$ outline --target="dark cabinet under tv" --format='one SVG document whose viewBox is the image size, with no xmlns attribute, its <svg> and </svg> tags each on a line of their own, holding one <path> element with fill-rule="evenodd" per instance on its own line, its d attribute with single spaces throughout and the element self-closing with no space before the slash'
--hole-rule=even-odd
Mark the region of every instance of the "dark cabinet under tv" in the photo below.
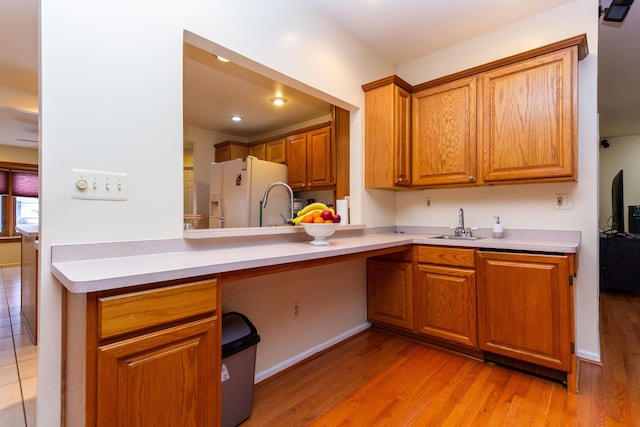
<svg viewBox="0 0 640 427">
<path fill-rule="evenodd" d="M 600 236 L 600 291 L 640 291 L 640 238 L 629 237 Z"/>
</svg>

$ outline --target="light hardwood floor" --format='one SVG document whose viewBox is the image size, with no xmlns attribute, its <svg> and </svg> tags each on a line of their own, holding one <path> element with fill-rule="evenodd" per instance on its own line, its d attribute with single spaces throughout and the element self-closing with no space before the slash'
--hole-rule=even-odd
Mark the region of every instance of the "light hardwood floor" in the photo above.
<svg viewBox="0 0 640 427">
<path fill-rule="evenodd" d="M 272 380 L 256 385 L 252 417 L 241 426 L 529 426 L 640 426 L 640 297 L 609 294 L 601 294 L 601 327 L 602 365 L 581 362 L 579 394 L 570 394 L 561 384 L 504 367 L 493 365 L 374 330 L 370 330 Z"/>
</svg>

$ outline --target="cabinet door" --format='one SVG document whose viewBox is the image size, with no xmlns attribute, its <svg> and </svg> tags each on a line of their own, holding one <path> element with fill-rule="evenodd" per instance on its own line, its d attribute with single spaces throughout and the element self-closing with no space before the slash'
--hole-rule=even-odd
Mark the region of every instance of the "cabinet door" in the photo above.
<svg viewBox="0 0 640 427">
<path fill-rule="evenodd" d="M 261 160 L 267 160 L 266 151 L 266 143 L 263 143 L 255 145 L 249 146 L 249 155 L 253 156 Z"/>
<path fill-rule="evenodd" d="M 384 323 L 406 329 L 413 330 L 412 283 L 412 264 L 408 262 L 393 262 L 377 260 L 367 260 L 367 299 L 368 317 L 371 321 Z"/>
<path fill-rule="evenodd" d="M 333 181 L 333 164 L 334 152 L 331 137 L 331 126 L 307 132 L 307 174 L 308 186 L 312 187 L 325 187 L 335 184 Z"/>
<path fill-rule="evenodd" d="M 405 187 L 410 185 L 410 164 L 411 160 L 410 137 L 410 122 L 411 98 L 409 92 L 393 83 L 388 84 L 365 91 L 365 188 L 382 188 Z"/>
<path fill-rule="evenodd" d="M 476 284 L 475 271 L 471 270 L 419 264 L 417 269 L 416 282 L 416 323 L 417 331 L 422 334 L 460 344 L 473 347 L 477 347 L 476 302 Z"/>
<path fill-rule="evenodd" d="M 230 160 L 230 148 L 229 144 L 224 146 L 218 147 L 215 148 L 215 162 L 221 162 L 225 161 Z"/>
<path fill-rule="evenodd" d="M 482 75 L 484 104 L 483 125 L 483 181 L 488 182 L 532 180 L 576 179 L 577 145 L 577 48 L 573 47 L 500 68 Z"/>
<path fill-rule="evenodd" d="M 417 186 L 427 186 L 447 184 L 460 184 L 476 182 L 476 155 L 477 137 L 476 122 L 477 100 L 476 87 L 478 78 L 474 76 L 423 90 L 414 94 L 413 99 L 412 175 L 412 185 Z"/>
<path fill-rule="evenodd" d="M 288 183 L 292 189 L 307 189 L 307 174 L 306 170 L 307 154 L 307 137 L 306 133 L 303 133 L 290 136 L 286 138 L 287 163 L 288 167 Z"/>
<path fill-rule="evenodd" d="M 286 163 L 286 148 L 285 139 L 281 139 L 274 141 L 270 141 L 265 144 L 266 148 L 266 160 L 269 161 L 279 163 Z"/>
<path fill-rule="evenodd" d="M 97 426 L 126 426 L 219 426 L 220 368 L 220 348 L 217 344 L 217 317 L 204 319 L 99 347 L 97 358 Z"/>
<path fill-rule="evenodd" d="M 567 372 L 571 372 L 572 358 L 571 348 L 573 333 L 572 295 L 569 283 L 568 256 L 535 255 L 504 253 L 478 252 L 477 274 L 478 308 L 478 335 L 480 348 L 486 351 Z"/>
</svg>

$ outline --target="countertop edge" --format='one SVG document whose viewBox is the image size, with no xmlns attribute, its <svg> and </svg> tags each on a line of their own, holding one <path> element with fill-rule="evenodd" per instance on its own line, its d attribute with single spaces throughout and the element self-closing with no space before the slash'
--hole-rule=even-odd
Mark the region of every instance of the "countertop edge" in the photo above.
<svg viewBox="0 0 640 427">
<path fill-rule="evenodd" d="M 149 251 L 145 253 L 138 248 L 136 253 L 122 256 L 114 256 L 112 251 L 106 251 L 106 257 L 74 260 L 64 257 L 51 263 L 51 273 L 72 293 L 83 293 L 127 287 L 150 283 L 181 279 L 283 264 L 356 254 L 410 244 L 423 244 L 443 246 L 455 246 L 488 249 L 545 252 L 554 253 L 577 253 L 580 245 L 579 232 L 561 235 L 559 240 L 535 239 L 535 235 L 522 235 L 518 238 L 495 239 L 490 237 L 469 241 L 433 239 L 436 234 L 428 234 L 391 231 L 387 228 L 365 230 L 360 228 L 343 233 L 344 237 L 338 233 L 335 238 L 330 238 L 331 246 L 319 247 L 309 245 L 307 236 L 301 233 L 296 240 L 264 240 L 254 244 L 245 241 L 237 245 L 225 246 L 204 244 L 196 247 L 170 244 L 171 251 Z"/>
</svg>

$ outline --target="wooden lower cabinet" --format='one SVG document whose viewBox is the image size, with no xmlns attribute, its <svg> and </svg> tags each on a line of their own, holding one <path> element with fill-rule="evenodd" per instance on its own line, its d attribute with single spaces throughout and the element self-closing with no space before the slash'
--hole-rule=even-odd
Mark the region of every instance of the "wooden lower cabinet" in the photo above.
<svg viewBox="0 0 640 427">
<path fill-rule="evenodd" d="M 417 258 L 418 266 L 416 270 L 415 290 L 416 300 L 414 305 L 416 313 L 416 326 L 417 332 L 424 335 L 464 346 L 477 348 L 476 303 L 475 249 L 433 246 L 417 246 Z"/>
<path fill-rule="evenodd" d="M 80 294 L 65 293 L 63 344 L 64 352 L 63 425 L 108 426 L 220 426 L 221 381 L 221 348 L 220 287 L 215 279 L 187 283 L 143 285 L 144 290 L 117 290 Z"/>
<path fill-rule="evenodd" d="M 217 356 L 217 317 L 209 317 L 204 319 L 99 347 L 97 356 L 97 426 L 119 425 L 128 426 L 158 426 L 163 425 L 188 426 L 217 425 L 215 383 L 220 380 L 219 372 L 215 369 Z"/>
<path fill-rule="evenodd" d="M 478 332 L 480 348 L 486 351 L 565 372 L 572 372 L 575 357 L 572 350 L 574 338 L 573 327 L 573 294 L 570 282 L 570 267 L 569 256 L 559 255 L 543 255 L 489 252 L 477 252 L 478 294 Z"/>
<path fill-rule="evenodd" d="M 500 252 L 483 249 L 425 245 L 414 245 L 411 256 L 404 256 L 367 259 L 368 318 L 376 326 L 477 357 L 508 365 L 567 382 L 568 390 L 575 393 L 577 387 L 577 373 L 574 347 L 573 292 L 572 279 L 575 274 L 575 254 L 549 254 Z"/>
<path fill-rule="evenodd" d="M 415 287 L 416 291 L 416 328 L 419 333 L 436 338 L 471 347 L 477 347 L 476 318 L 476 282 L 474 270 L 441 266 L 419 264 L 416 273 Z"/>
<path fill-rule="evenodd" d="M 374 322 L 379 322 L 389 325 L 409 330 L 413 330 L 413 267 L 411 262 L 403 262 L 369 259 L 367 263 L 367 306 L 368 318 Z"/>
</svg>

